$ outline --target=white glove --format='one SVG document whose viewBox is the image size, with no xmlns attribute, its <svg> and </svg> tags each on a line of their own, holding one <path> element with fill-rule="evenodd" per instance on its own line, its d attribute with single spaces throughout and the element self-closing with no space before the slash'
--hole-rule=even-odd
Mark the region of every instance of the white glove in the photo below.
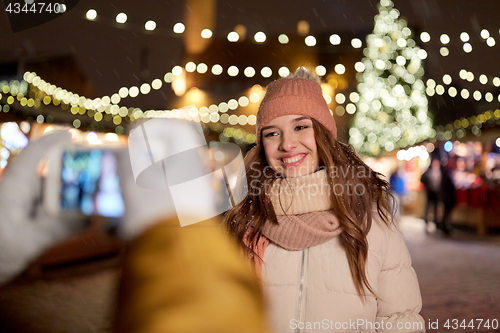
<svg viewBox="0 0 500 333">
<path fill-rule="evenodd" d="M 40 161 L 50 150 L 64 144 L 68 144 L 71 140 L 71 134 L 67 131 L 56 131 L 45 135 L 26 146 L 4 172 L 3 179 L 0 183 L 0 285 L 13 278 L 21 272 L 47 248 L 59 241 L 64 239 L 82 229 L 85 223 L 85 219 L 71 219 L 48 215 L 44 210 L 42 202 L 42 182 L 37 173 L 37 168 Z"/>
</svg>

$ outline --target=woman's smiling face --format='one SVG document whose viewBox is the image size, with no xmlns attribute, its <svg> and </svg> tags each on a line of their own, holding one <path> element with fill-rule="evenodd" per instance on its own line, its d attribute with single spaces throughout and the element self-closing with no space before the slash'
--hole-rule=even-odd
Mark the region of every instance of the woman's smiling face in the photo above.
<svg viewBox="0 0 500 333">
<path fill-rule="evenodd" d="M 312 122 L 310 117 L 298 115 L 286 115 L 274 119 L 268 122 L 261 130 L 262 142 L 264 149 L 267 162 L 274 171 L 285 177 L 295 177 L 304 176 L 315 172 L 319 166 L 319 160 Z"/>
</svg>

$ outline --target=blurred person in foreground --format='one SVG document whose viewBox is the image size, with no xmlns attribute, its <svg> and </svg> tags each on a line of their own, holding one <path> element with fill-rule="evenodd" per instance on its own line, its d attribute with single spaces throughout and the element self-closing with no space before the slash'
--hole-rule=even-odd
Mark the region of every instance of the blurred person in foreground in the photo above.
<svg viewBox="0 0 500 333">
<path fill-rule="evenodd" d="M 304 68 L 299 68 L 294 74 L 270 83 L 257 113 L 257 145 L 248 152 L 245 158 L 249 195 L 225 215 L 225 224 L 247 254 L 261 277 L 268 314 L 274 332 L 346 332 L 367 332 L 390 331 L 389 326 L 400 332 L 425 332 L 425 321 L 419 314 L 422 304 L 418 281 L 406 245 L 388 207 L 390 199 L 389 184 L 363 162 L 349 146 L 338 141 L 336 125 L 323 96 L 319 79 Z"/>
<path fill-rule="evenodd" d="M 226 233 L 221 230 L 219 217 L 214 217 L 193 225 L 181 228 L 169 191 L 150 190 L 138 187 L 132 175 L 128 153 L 124 151 L 120 154 L 121 178 L 126 206 L 126 213 L 119 227 L 120 236 L 129 242 L 124 261 L 117 304 L 115 332 L 155 332 L 268 332 L 257 280 L 240 256 L 236 247 Z M 41 180 L 37 174 L 37 165 L 51 149 L 71 141 L 70 132 L 52 132 L 31 143 L 21 152 L 0 183 L 0 284 L 6 283 L 20 273 L 46 249 L 57 242 L 77 233 L 85 227 L 85 221 L 81 219 L 68 219 L 47 215 L 38 199 L 41 188 Z M 176 137 L 169 141 L 170 145 L 180 144 L 178 138 L 197 134 L 190 123 L 173 121 L 164 129 L 166 133 L 175 133 Z M 196 205 L 191 204 L 189 214 L 197 215 Z M 206 190 L 210 190 L 211 184 L 206 183 Z"/>
</svg>

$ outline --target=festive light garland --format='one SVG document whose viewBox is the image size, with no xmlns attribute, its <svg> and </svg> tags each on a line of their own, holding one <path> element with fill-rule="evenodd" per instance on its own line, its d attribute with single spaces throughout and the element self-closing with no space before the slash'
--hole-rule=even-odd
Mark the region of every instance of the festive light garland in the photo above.
<svg viewBox="0 0 500 333">
<path fill-rule="evenodd" d="M 493 117 L 497 120 L 500 115 L 500 110 L 493 111 L 489 110 L 480 115 L 467 118 L 462 118 L 444 126 L 440 126 L 436 127 L 436 133 L 431 137 L 436 138 L 448 139 L 454 136 L 460 138 L 465 135 L 465 131 L 469 126 L 474 135 L 480 136 L 481 132 L 479 123 L 483 123 Z M 28 82 L 24 81 L 20 82 L 13 80 L 10 85 L 2 81 L 0 87 L 0 100 L 3 94 L 11 94 L 7 99 L 7 103 L 3 107 L 3 112 L 8 112 L 12 103 L 16 100 L 23 106 L 32 107 L 37 107 L 41 105 L 41 100 L 46 105 L 52 102 L 56 105 L 63 105 L 64 101 L 64 96 L 62 101 L 55 98 L 48 102 L 45 97 L 52 95 L 47 95 L 41 99 L 33 98 L 28 98 L 24 96 L 28 91 Z M 198 114 L 202 116 L 200 120 L 214 131 L 220 133 L 222 141 L 235 136 L 231 135 L 231 130 L 224 132 L 224 128 L 231 128 L 235 131 L 239 130 L 243 131 L 236 136 L 236 139 L 247 138 L 246 143 L 253 143 L 255 139 L 252 133 L 247 132 L 242 129 L 228 126 L 218 128 L 213 125 L 218 123 L 234 125 L 238 123 L 234 121 L 242 116 L 223 114 L 226 116 L 217 118 L 214 114 L 215 104 L 209 107 L 201 107 L 197 109 Z M 130 120 L 142 118 L 165 117 L 172 117 L 192 120 L 195 107 L 187 111 L 179 110 L 151 110 L 143 111 L 139 108 L 127 108 L 127 116 L 130 112 Z M 220 103 L 217 107 L 217 111 L 228 110 L 231 104 L 233 110 L 241 106 L 235 99 Z M 339 110 L 345 102 L 347 92 L 336 94 L 335 99 L 338 104 L 336 112 L 339 116 Z M 347 104 L 346 110 L 359 100 L 359 95 L 356 91 L 349 94 L 349 99 L 352 103 Z M 51 122 L 52 115 L 48 115 L 45 119 L 41 114 L 36 119 L 37 122 Z M 427 82 L 427 88 L 434 88 L 436 82 L 430 78 Z M 56 87 L 52 94 L 69 93 L 63 89 Z M 247 117 L 247 124 L 253 125 L 255 116 L 251 116 Z M 82 115 L 80 105 L 77 112 Z M 89 99 L 85 99 L 84 103 L 88 103 Z M 39 85 L 44 83 L 40 80 Z M 83 108 L 84 112 L 89 110 Z M 255 98 L 253 102 L 258 102 Z M 238 106 L 234 108 L 236 102 Z M 44 93 L 45 91 L 38 89 Z"/>
<path fill-rule="evenodd" d="M 475 77 L 478 77 L 479 82 L 484 85 L 490 83 L 496 87 L 500 87 L 500 78 L 495 76 L 495 77 L 488 76 L 484 74 L 476 75 L 472 72 L 465 69 L 460 69 L 459 74 L 460 79 L 465 80 L 463 81 L 473 82 Z"/>
<path fill-rule="evenodd" d="M 51 84 L 43 80 L 34 73 L 26 72 L 23 77 L 29 83 L 35 86 L 40 92 L 46 95 L 41 98 L 25 97 L 26 92 L 16 91 L 13 86 L 25 85 L 25 81 L 15 84 L 0 84 L 0 91 L 5 94 L 12 94 L 7 99 L 7 103 L 3 107 L 3 111 L 7 112 L 16 97 L 21 106 L 36 107 L 40 106 L 42 102 L 47 105 L 51 103 L 69 108 L 74 115 L 86 113 L 97 122 L 104 120 L 111 121 L 118 126 L 125 118 L 129 120 L 162 116 L 162 113 L 175 112 L 177 110 L 150 110 L 144 111 L 139 108 L 132 108 L 120 107 L 119 102 L 123 98 L 136 96 L 140 93 L 147 94 L 152 90 L 159 90 L 163 84 L 162 79 L 155 79 L 150 83 L 144 83 L 139 87 L 123 87 L 115 94 L 94 99 L 89 99 Z M 234 99 L 207 107 L 193 108 L 187 113 L 181 113 L 178 117 L 191 118 L 196 108 L 199 117 L 202 122 L 211 124 L 220 122 L 234 124 L 235 117 L 242 120 L 243 124 L 252 124 L 253 118 L 226 114 L 228 109 L 235 110 L 239 107 L 245 107 L 249 101 L 257 103 L 262 96 L 254 102 L 251 96 L 240 96 L 238 100 Z M 359 100 L 359 94 L 352 92 L 348 95 L 351 102 L 343 106 L 346 99 L 343 91 L 333 96 L 337 104 L 335 111 L 339 117 L 346 113 L 353 114 L 357 111 L 356 104 Z M 175 77 L 175 73 L 181 71 L 192 72 L 196 71 L 201 74 L 208 72 L 208 66 L 203 63 L 197 65 L 189 61 L 184 67 L 174 66 L 171 72 L 167 72 L 163 78 L 166 83 L 171 83 Z M 242 73 L 249 78 L 255 76 L 257 71 L 249 65 L 242 72 L 235 66 L 229 66 L 227 75 L 234 76 Z M 436 85 L 434 80 L 429 79 L 426 85 L 426 92 L 430 97 L 435 93 L 441 95 L 445 93 L 444 86 Z M 483 41 L 492 48 L 495 44 L 495 40 L 484 28 L 480 34 Z M 479 81 L 483 84 L 491 81 L 496 87 L 500 86 L 500 80 L 497 76 L 492 78 L 482 74 Z M 482 99 L 479 90 L 471 94 L 463 88 L 459 95 L 466 100 L 471 95 L 478 101 Z M 266 66 L 259 71 L 262 77 L 267 78 L 271 76 L 274 71 Z M 329 39 L 332 45 L 340 45 L 342 40 L 338 34 L 332 34 Z M 220 75 L 223 71 L 222 65 L 214 64 L 211 70 L 212 75 Z M 307 45 L 312 46 L 316 45 L 316 38 L 310 34 L 303 40 Z M 472 72 L 461 70 L 460 79 L 471 81 L 469 73 L 475 78 Z M 359 75 L 365 70 L 365 63 L 357 62 L 354 66 Z M 322 65 L 318 65 L 315 71 L 317 75 L 322 76 L 326 75 L 326 68 Z M 290 72 L 287 67 L 281 67 L 276 72 L 282 77 L 287 76 Z M 357 37 L 351 40 L 352 48 L 360 48 L 363 44 Z M 431 39 L 430 34 L 424 32 L 419 36 L 423 43 L 428 43 Z M 440 38 L 441 45 L 449 45 L 450 37 L 443 33 Z M 174 26 L 174 33 L 183 33 L 185 28 L 180 22 Z M 340 75 L 345 73 L 345 67 L 341 64 L 337 64 L 334 71 Z M 470 36 L 463 31 L 460 37 L 465 46 L 470 40 Z M 284 34 L 278 36 L 279 43 L 285 44 L 289 42 L 289 38 Z M 453 86 L 447 90 L 452 98 L 459 94 Z M 493 95 L 488 92 L 483 97 L 489 102 L 493 101 Z M 150 31 L 154 30 L 157 24 L 149 20 L 145 26 L 154 27 Z M 211 38 L 212 34 L 208 33 L 207 29 L 203 29 L 204 38 Z M 325 95 L 325 99 L 330 103 L 332 99 L 330 95 Z M 38 115 L 37 121 L 44 121 L 44 116 Z M 261 32 L 260 37 L 265 38 L 265 33 Z M 447 47 L 442 47 L 440 51 L 441 55 L 445 56 L 441 50 Z"/>
<path fill-rule="evenodd" d="M 463 138 L 466 134 L 469 129 L 472 134 L 478 137 L 482 134 L 482 130 L 483 124 L 493 125 L 492 126 L 500 124 L 500 109 L 490 110 L 486 111 L 481 114 L 468 117 L 464 117 L 457 119 L 451 123 L 449 123 L 444 126 L 438 126 L 436 129 L 436 135 L 432 138 L 435 138 L 440 141 L 450 140 L 454 137 L 459 139 Z"/>
<path fill-rule="evenodd" d="M 156 78 L 150 83 L 144 83 L 138 88 L 137 86 L 125 87 L 120 88 L 119 91 L 113 94 L 110 99 L 113 104 L 118 104 L 123 99 L 129 97 L 135 98 L 140 92 L 144 94 L 149 93 L 151 88 L 158 90 L 162 87 L 163 82 L 160 78 Z M 204 63 L 194 64 L 196 63 L 190 61 L 186 63 L 184 67 L 177 65 L 173 67 L 171 71 L 166 73 L 163 77 L 163 81 L 167 83 L 172 83 L 176 77 L 178 77 L 182 75 L 185 70 L 188 73 L 197 72 L 200 74 L 204 74 L 208 72 L 208 66 Z M 243 70 L 241 70 L 235 65 L 227 67 L 227 74 L 232 77 L 236 76 L 240 73 L 243 73 L 246 77 L 250 78 L 255 76 L 257 72 L 252 66 L 248 66 Z M 281 77 L 287 77 L 290 73 L 290 69 L 285 66 L 280 67 L 278 70 L 274 71 L 268 66 L 264 66 L 259 72 L 263 78 L 270 78 L 275 72 Z M 224 70 L 222 66 L 218 64 L 214 64 L 211 68 L 211 73 L 216 76 L 221 75 Z M 326 67 L 321 64 L 315 67 L 314 72 L 321 77 L 325 76 L 327 73 Z M 342 64 L 335 64 L 334 69 L 335 73 L 341 75 L 345 73 L 345 66 Z M 356 63 L 358 67 L 360 64 Z"/>
<path fill-rule="evenodd" d="M 229 141 L 232 137 L 237 144 L 251 144 L 255 142 L 255 134 L 247 132 L 240 128 L 228 126 L 214 126 L 214 123 L 228 124 L 255 125 L 256 119 L 255 115 L 245 116 L 229 115 L 225 113 L 220 117 L 218 112 L 225 112 L 247 105 L 251 102 L 256 103 L 262 98 L 257 94 L 248 98 L 244 96 L 240 97 L 238 101 L 232 99 L 227 102 L 222 102 L 217 106 L 203 107 L 199 108 L 193 107 L 187 110 L 178 109 L 170 110 L 148 110 L 144 112 L 139 108 L 118 108 L 118 114 L 113 114 L 115 110 L 108 104 L 102 112 L 103 105 L 90 104 L 93 100 L 77 95 L 55 86 L 51 85 L 32 73 L 27 72 L 23 77 L 33 82 L 12 80 L 9 84 L 5 82 L 0 82 L 0 90 L 5 94 L 11 93 L 7 98 L 7 103 L 2 108 L 4 112 L 8 112 L 16 97 L 22 106 L 35 107 L 41 106 L 42 100 L 45 105 L 52 103 L 67 109 L 71 104 L 71 113 L 87 114 L 98 122 L 102 120 L 112 121 L 116 125 L 121 124 L 121 119 L 128 117 L 131 122 L 136 119 L 162 117 L 184 119 L 191 121 L 196 120 L 201 121 L 204 127 L 208 127 L 220 134 L 219 139 L 223 141 Z M 45 121 L 52 122 L 52 116 L 48 115 L 46 119 L 41 114 L 36 117 L 37 122 L 41 123 Z M 30 92 L 35 96 L 28 99 L 23 96 L 28 93 L 29 84 L 34 90 Z M 76 118 L 73 122 L 74 127 L 79 128 L 82 122 Z M 2 93 L 0 93 L 0 100 L 3 98 Z M 92 106 L 98 110 L 93 111 Z M 127 112 L 120 113 L 123 109 Z M 62 98 L 57 100 L 56 96 Z M 123 130 L 122 126 L 117 127 Z M 106 120 L 108 116 L 112 118 Z M 109 109 L 109 113 L 105 112 Z"/>
<path fill-rule="evenodd" d="M 443 33 L 439 34 L 439 44 L 442 45 L 440 52 L 442 56 L 446 56 L 450 53 L 447 47 L 452 42 L 452 38 L 447 34 Z M 480 41 L 485 43 L 491 47 L 495 46 L 496 42 L 494 38 L 487 29 L 482 29 L 479 35 Z M 469 53 L 472 51 L 471 39 L 470 34 L 464 31 L 460 34 L 459 38 L 463 45 L 464 52 Z M 119 12 L 114 19 L 104 16 L 104 20 L 111 21 L 121 24 L 127 23 L 128 17 L 127 13 Z M 146 20 L 144 26 L 144 32 L 151 33 L 155 31 L 158 26 L 154 20 Z M 185 31 L 185 27 L 183 23 L 177 22 L 171 27 L 171 31 L 176 35 L 182 35 Z M 100 20 L 102 16 L 98 16 L 96 9 L 88 9 L 85 15 L 86 19 L 91 21 Z M 311 47 L 317 45 L 318 38 L 312 35 L 308 34 L 304 38 L 304 44 Z M 432 44 L 431 40 L 438 40 L 423 30 L 419 36 L 421 41 L 426 44 L 430 43 Z M 264 43 L 267 39 L 267 35 L 264 31 L 259 31 L 254 34 L 254 40 L 258 43 Z M 337 34 L 332 34 L 329 38 L 330 45 L 341 45 L 343 39 Z M 235 31 L 230 31 L 227 36 L 228 41 L 233 43 L 239 41 L 241 36 Z M 201 37 L 207 39 L 213 37 L 213 31 L 209 29 L 202 29 L 200 32 Z M 352 38 L 350 44 L 353 48 L 358 49 L 362 47 L 362 41 L 358 38 Z M 278 37 L 278 42 L 282 44 L 290 43 L 287 35 L 282 33 Z M 403 19 L 406 24 L 407 22 Z"/>
<path fill-rule="evenodd" d="M 450 86 L 447 91 L 450 97 L 455 97 L 459 95 L 465 100 L 469 98 L 469 97 L 473 97 L 475 101 L 480 101 L 483 97 L 488 102 L 494 102 L 494 96 L 492 92 L 481 93 L 478 89 L 471 93 L 467 88 L 463 88 L 459 91 L 453 86 L 451 86 L 452 78 L 449 74 L 445 74 L 442 78 L 443 85 Z M 426 83 L 426 94 L 429 96 L 433 96 L 434 94 L 443 95 L 446 91 L 445 86 L 436 83 L 435 79 L 428 79 Z M 474 74 L 463 69 L 460 72 L 461 79 L 471 82 L 474 80 Z M 482 74 L 478 77 L 480 77 L 480 81 L 483 85 L 487 84 L 489 80 L 488 76 Z M 500 78 L 496 77 L 493 77 L 492 84 L 497 87 L 500 86 Z M 500 93 L 497 97 L 500 102 Z"/>
<path fill-rule="evenodd" d="M 90 99 L 71 92 L 51 84 L 35 74 L 27 71 L 23 76 L 24 79 L 38 90 L 41 94 L 35 100 L 30 99 L 28 105 L 32 107 L 34 102 L 39 106 L 42 102 L 47 105 L 51 103 L 63 106 L 70 105 L 72 114 L 87 114 L 98 122 L 103 119 L 103 115 L 110 114 L 115 125 L 119 125 L 123 118 L 129 117 L 132 120 L 139 118 L 149 118 L 164 112 L 168 112 L 173 110 L 152 110 L 144 111 L 139 108 L 128 108 L 119 106 L 122 97 L 130 96 L 134 97 L 137 96 L 135 92 L 131 94 L 131 91 L 135 91 L 138 87 L 122 87 L 118 93 L 100 98 Z M 224 122 L 230 122 L 233 126 L 231 119 L 227 119 L 221 115 L 230 110 L 235 110 L 239 107 L 245 107 L 252 103 L 258 103 L 265 93 L 261 86 L 257 92 L 253 92 L 248 96 L 243 95 L 237 99 L 231 99 L 226 102 L 219 103 L 218 105 L 213 104 L 208 107 L 203 106 L 196 110 L 202 122 L 207 113 L 222 113 L 218 117 Z M 17 95 L 20 100 L 25 96 L 18 94 L 16 88 L 11 90 L 8 84 L 2 81 L 2 88 L 5 94 L 11 91 L 12 95 Z M 252 126 L 252 117 L 246 120 L 246 116 L 240 116 L 239 121 L 240 125 L 244 125 L 248 123 Z M 166 82 L 171 82 L 174 75 L 170 72 L 164 75 Z M 157 83 L 158 79 L 154 79 L 152 83 L 153 89 L 160 89 L 161 85 Z M 145 94 L 150 92 L 143 88 L 145 84 L 141 85 L 141 92 Z M 325 94 L 325 98 L 329 104 L 331 101 L 331 96 Z M 326 72 L 323 66 L 319 65 L 316 70 Z M 13 87 L 20 83 L 14 80 Z M 174 66 L 173 71 L 175 72 L 178 66 Z M 209 122 L 208 118 L 205 122 Z M 210 120 L 213 122 L 218 120 Z"/>
</svg>

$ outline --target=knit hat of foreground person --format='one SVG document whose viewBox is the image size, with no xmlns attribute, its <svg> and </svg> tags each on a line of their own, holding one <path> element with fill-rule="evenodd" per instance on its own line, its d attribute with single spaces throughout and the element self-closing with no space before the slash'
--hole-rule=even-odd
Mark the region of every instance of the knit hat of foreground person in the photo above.
<svg viewBox="0 0 500 333">
<path fill-rule="evenodd" d="M 267 92 L 261 103 L 257 114 L 256 129 L 258 142 L 261 142 L 261 129 L 270 121 L 278 117 L 288 115 L 304 115 L 313 118 L 323 125 L 332 133 L 334 138 L 337 139 L 337 130 L 335 121 L 323 96 L 319 78 L 303 67 L 299 67 L 296 72 L 286 77 L 274 81 L 267 86 Z"/>
</svg>

